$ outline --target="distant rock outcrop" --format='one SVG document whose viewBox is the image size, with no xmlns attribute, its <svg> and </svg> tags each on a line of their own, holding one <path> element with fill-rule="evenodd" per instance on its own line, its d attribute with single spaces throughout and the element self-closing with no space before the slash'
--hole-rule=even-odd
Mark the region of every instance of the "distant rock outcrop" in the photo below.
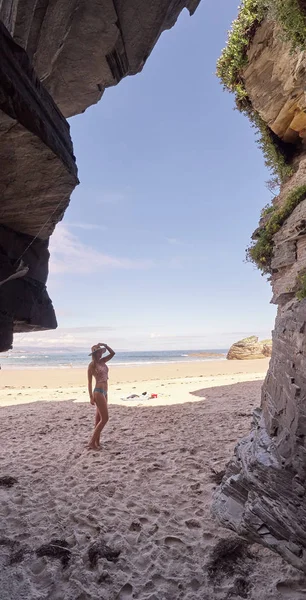
<svg viewBox="0 0 306 600">
<path fill-rule="evenodd" d="M 230 349 L 227 355 L 227 360 L 238 360 L 259 359 L 263 358 L 270 357 L 272 353 L 272 340 L 267 340 L 259 341 L 259 338 L 256 336 L 250 336 L 239 341 L 233 344 Z"/>
</svg>

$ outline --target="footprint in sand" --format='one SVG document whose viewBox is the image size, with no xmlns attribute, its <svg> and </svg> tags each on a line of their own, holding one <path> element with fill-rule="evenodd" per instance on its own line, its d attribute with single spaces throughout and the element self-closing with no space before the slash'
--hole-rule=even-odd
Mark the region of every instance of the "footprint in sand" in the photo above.
<svg viewBox="0 0 306 600">
<path fill-rule="evenodd" d="M 285 581 L 277 584 L 276 587 L 278 592 L 285 598 L 289 600 L 306 600 L 306 583 L 302 584 L 294 583 L 289 582 L 291 581 Z"/>
<path fill-rule="evenodd" d="M 161 586 L 165 582 L 165 578 L 158 573 L 154 573 L 152 577 L 152 583 L 157 586 Z"/>
<path fill-rule="evenodd" d="M 191 590 L 192 589 L 195 593 L 200 588 L 201 584 L 196 578 L 193 578 L 190 583 Z"/>
<path fill-rule="evenodd" d="M 150 580 L 146 582 L 144 586 L 144 590 L 147 591 L 151 591 L 153 590 L 155 586 L 154 587 L 154 582 L 151 580 Z"/>
<path fill-rule="evenodd" d="M 155 522 L 148 530 L 148 532 L 147 530 L 148 535 L 152 536 L 157 532 L 159 528 L 157 524 Z"/>
<path fill-rule="evenodd" d="M 203 539 L 207 541 L 210 540 L 215 539 L 215 536 L 211 533 L 207 531 L 204 531 L 203 534 Z"/>
<path fill-rule="evenodd" d="M 31 565 L 30 568 L 33 574 L 37 576 L 41 574 L 45 569 L 46 567 L 46 565 L 43 559 L 41 558 L 34 560 Z"/>
<path fill-rule="evenodd" d="M 185 521 L 186 526 L 190 529 L 201 528 L 201 523 L 197 520 L 193 518 L 192 518 Z"/>
<path fill-rule="evenodd" d="M 136 521 L 132 521 L 132 523 L 130 525 L 129 530 L 132 531 L 137 532 L 141 531 L 141 523 L 135 520 Z"/>
<path fill-rule="evenodd" d="M 124 585 L 120 591 L 118 596 L 118 600 L 124 600 L 131 597 L 133 593 L 133 586 L 130 584 L 128 583 Z"/>
<path fill-rule="evenodd" d="M 184 545 L 184 543 L 179 537 L 173 536 L 167 536 L 164 541 L 164 542 L 168 547 L 179 546 Z"/>
<path fill-rule="evenodd" d="M 198 491 L 200 488 L 200 483 L 198 482 L 191 484 L 190 487 L 193 491 Z"/>
</svg>

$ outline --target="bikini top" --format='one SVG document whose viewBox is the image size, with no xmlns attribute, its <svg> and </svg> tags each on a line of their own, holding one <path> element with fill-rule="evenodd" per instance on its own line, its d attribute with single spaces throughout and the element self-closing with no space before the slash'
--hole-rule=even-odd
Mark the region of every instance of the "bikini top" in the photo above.
<svg viewBox="0 0 306 600">
<path fill-rule="evenodd" d="M 94 364 L 93 370 L 93 374 L 96 379 L 96 381 L 97 385 L 102 382 L 102 383 L 108 380 L 108 367 L 104 361 L 101 361 L 101 362 Z"/>
</svg>

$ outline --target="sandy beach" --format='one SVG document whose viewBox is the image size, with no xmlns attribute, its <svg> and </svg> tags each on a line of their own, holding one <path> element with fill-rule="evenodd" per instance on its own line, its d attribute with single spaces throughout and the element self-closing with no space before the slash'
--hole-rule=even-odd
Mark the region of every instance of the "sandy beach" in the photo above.
<svg viewBox="0 0 306 600">
<path fill-rule="evenodd" d="M 138 404 L 143 405 L 141 400 L 137 403 L 137 399 L 131 402 L 120 400 L 132 394 L 157 393 L 158 398 L 151 402 L 146 401 L 146 405 L 175 404 L 196 399 L 191 393 L 199 388 L 226 385 L 231 383 L 263 379 L 268 367 L 269 359 L 261 360 L 237 361 L 216 360 L 196 362 L 153 364 L 149 365 L 124 367 L 111 365 L 109 385 L 109 402 L 119 404 L 136 406 Z M 88 401 L 87 382 L 87 370 L 76 368 L 52 369 L 0 370 L 0 407 L 9 405 L 27 403 L 40 400 L 58 400 L 71 399 L 75 401 Z"/>
<path fill-rule="evenodd" d="M 232 533 L 220 527 L 211 517 L 210 506 L 217 479 L 213 472 L 221 472 L 232 454 L 236 441 L 249 431 L 252 410 L 260 404 L 260 390 L 269 360 L 241 362 L 213 361 L 209 362 L 111 369 L 110 392 L 110 420 L 106 428 L 101 452 L 90 452 L 84 449 L 93 425 L 94 409 L 89 405 L 86 387 L 86 370 L 0 371 L 1 439 L 1 477 L 9 477 L 6 486 L 0 478 L 1 531 L 0 536 L 0 578 L 1 600 L 87 600 L 91 599 L 112 600 L 136 599 L 143 600 L 223 600 L 246 598 L 253 600 L 305 599 L 306 581 L 302 575 L 268 550 L 255 545 L 246 546 Z M 139 395 L 144 392 L 157 393 L 156 400 L 122 399 L 133 393 Z"/>
</svg>

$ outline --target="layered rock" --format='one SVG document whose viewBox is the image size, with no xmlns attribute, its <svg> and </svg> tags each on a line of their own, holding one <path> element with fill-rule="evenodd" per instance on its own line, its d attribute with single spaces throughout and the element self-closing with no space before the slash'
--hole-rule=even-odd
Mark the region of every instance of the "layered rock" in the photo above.
<svg viewBox="0 0 306 600">
<path fill-rule="evenodd" d="M 10 278 L 16 272 L 15 265 L 22 254 L 27 264 L 27 272 L 26 276 L 8 279 L 0 288 L 0 352 L 11 348 L 14 332 L 31 331 L 56 328 L 57 324 L 53 306 L 46 290 L 46 282 L 48 274 L 48 263 L 49 257 L 48 240 L 44 240 L 16 232 L 0 224 L 0 269 L 1 277 Z"/>
<path fill-rule="evenodd" d="M 25 52 L 13 40 L 0 22 L 0 159 L 1 163 L 0 178 L 1 203 L 0 214 L 0 288 L 0 351 L 10 349 L 14 331 L 56 328 L 56 320 L 53 308 L 45 287 L 48 273 L 48 239 L 57 221 L 61 219 L 69 202 L 70 195 L 78 181 L 68 124 L 37 77 Z M 20 273 L 21 259 L 27 267 L 26 274 L 20 277 Z"/>
<path fill-rule="evenodd" d="M 288 215 L 273 238 L 273 253 L 270 269 L 270 276 L 273 292 L 273 302 L 279 306 L 273 336 L 273 350 L 268 373 L 262 389 L 261 409 L 256 412 L 251 434 L 239 443 L 229 464 L 223 481 L 215 496 L 212 510 L 222 523 L 252 541 L 259 542 L 276 551 L 295 566 L 306 572 L 306 329 L 306 290 L 300 288 L 306 271 L 306 194 L 300 186 L 306 185 L 306 157 L 301 139 L 304 135 L 305 122 L 305 91 L 306 77 L 304 52 L 292 52 L 289 43 L 283 41 L 276 24 L 263 22 L 256 32 L 248 52 L 248 65 L 243 73 L 247 93 L 257 111 L 281 141 L 291 144 L 294 174 L 282 184 L 280 194 L 274 201 L 274 209 L 286 208 Z M 298 188 L 302 191 L 299 203 L 288 207 L 289 194 Z M 263 228 L 272 215 L 266 215 L 260 224 Z"/>
<path fill-rule="evenodd" d="M 265 358 L 271 356 L 272 352 L 272 340 L 264 340 L 260 342 L 258 336 L 250 336 L 239 341 L 233 344 L 229 350 L 227 356 L 227 360 L 241 360 L 260 359 Z"/>
<path fill-rule="evenodd" d="M 305 52 L 299 51 L 293 53 L 290 43 L 284 41 L 280 27 L 273 22 L 265 20 L 257 29 L 248 52 L 248 64 L 243 73 L 243 77 L 247 91 L 253 107 L 279 138 L 288 143 L 299 143 L 299 135 L 306 127 L 306 112 L 305 79 L 306 75 Z"/>
<path fill-rule="evenodd" d="M 66 117 L 82 112 L 101 98 L 105 88 L 117 84 L 124 76 L 140 72 L 162 31 L 173 26 L 182 9 L 186 7 L 193 13 L 201 0 L 154 0 L 149 3 L 141 0 L 0 0 L 0 159 L 1 163 L 0 178 L 1 203 L 0 214 L 1 241 L 0 246 L 0 351 L 11 348 L 13 332 L 56 327 L 56 318 L 45 286 L 48 273 L 48 240 L 57 222 L 61 220 L 68 205 L 71 193 L 78 181 L 75 161 Z"/>
<path fill-rule="evenodd" d="M 16 41 L 27 51 L 40 78 L 65 116 L 70 116 L 80 113 L 100 99 L 105 89 L 118 83 L 124 76 L 138 73 L 143 67 L 161 33 L 174 25 L 180 12 L 186 7 L 192 15 L 201 0 L 153 0 L 148 3 L 144 0 L 43 0 L 0 0 L 0 17 Z"/>
</svg>

